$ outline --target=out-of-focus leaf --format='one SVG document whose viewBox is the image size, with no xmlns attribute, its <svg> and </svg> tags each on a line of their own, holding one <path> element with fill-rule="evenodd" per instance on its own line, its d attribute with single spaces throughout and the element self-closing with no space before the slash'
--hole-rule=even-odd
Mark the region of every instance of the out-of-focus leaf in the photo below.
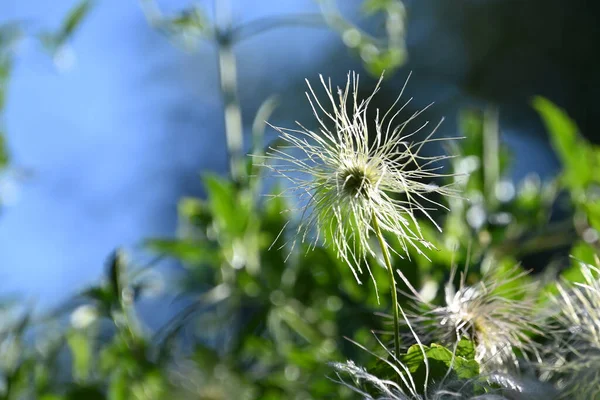
<svg viewBox="0 0 600 400">
<path fill-rule="evenodd" d="M 403 49 L 397 48 L 392 48 L 380 51 L 376 54 L 366 60 L 366 66 L 368 71 L 375 76 L 380 76 L 385 71 L 394 71 L 406 62 L 407 54 Z"/>
<path fill-rule="evenodd" d="M 113 292 L 115 297 L 121 302 L 125 287 L 125 282 L 126 266 L 125 255 L 122 250 L 115 250 L 110 257 L 108 263 L 108 269 L 107 273 L 109 280 L 109 286 Z"/>
<path fill-rule="evenodd" d="M 92 0 L 82 0 L 70 10 L 65 17 L 60 27 L 55 32 L 44 32 L 39 35 L 39 38 L 44 48 L 50 53 L 54 55 L 61 50 L 68 40 L 69 41 L 75 32 L 79 27 L 89 12 L 92 8 L 94 1 Z"/>
<path fill-rule="evenodd" d="M 230 239 L 243 237 L 252 211 L 251 207 L 252 203 L 250 198 L 244 193 L 237 190 L 234 183 L 224 178 L 214 175 L 205 175 L 203 180 L 207 191 L 209 206 L 216 224 L 215 227 L 220 232 L 229 235 Z"/>
<path fill-rule="evenodd" d="M 71 351 L 73 363 L 73 373 L 76 380 L 80 382 L 84 382 L 88 379 L 92 360 L 92 352 L 90 340 L 84 332 L 78 331 L 72 331 L 66 339 Z"/>
<path fill-rule="evenodd" d="M 110 380 L 108 391 L 108 399 L 113 400 L 130 400 L 129 387 L 131 383 L 128 379 L 126 374 L 119 368 L 113 375 Z"/>
<path fill-rule="evenodd" d="M 7 167 L 9 162 L 9 155 L 5 138 L 4 134 L 0 129 L 0 170 Z M 0 94 L 0 101 L 1 99 L 1 93 Z M 1 92 L 1 88 L 0 91 Z"/>
<path fill-rule="evenodd" d="M 113 305 L 117 303 L 118 299 L 115 295 L 112 290 L 108 290 L 104 287 L 93 287 L 83 291 L 81 294 L 81 297 L 97 302 L 104 316 L 108 316 Z"/>
<path fill-rule="evenodd" d="M 564 184 L 572 190 L 580 191 L 585 190 L 590 183 L 596 181 L 600 181 L 600 153 L 595 153 L 592 145 L 580 136 L 577 126 L 567 115 L 564 111 L 546 99 L 537 96 L 533 101 L 533 105 L 540 115 L 550 134 L 552 144 L 560 159 L 564 166 L 563 175 Z"/>
<path fill-rule="evenodd" d="M 132 395 L 131 398 L 138 400 L 161 400 L 167 397 L 165 392 L 168 390 L 165 379 L 158 371 L 153 369 L 153 370 L 148 371 L 141 377 L 134 382 L 131 388 Z"/>
<path fill-rule="evenodd" d="M 145 241 L 147 248 L 160 254 L 164 254 L 178 259 L 185 263 L 192 264 L 198 264 L 208 262 L 213 262 L 217 261 L 218 257 L 214 249 L 210 248 L 205 241 L 197 241 L 190 239 L 149 239 Z"/>
<path fill-rule="evenodd" d="M 57 35 L 58 40 L 61 45 L 63 43 L 70 38 L 83 21 L 84 19 L 92 8 L 94 2 L 91 0 L 82 0 L 74 7 L 69 11 Z"/>
<path fill-rule="evenodd" d="M 584 242 L 581 241 L 575 244 L 571 250 L 571 265 L 561 273 L 561 278 L 568 282 L 584 282 L 584 278 L 581 267 L 581 263 L 593 265 L 595 264 L 595 256 L 597 256 L 596 250 L 592 247 Z"/>
<path fill-rule="evenodd" d="M 40 400 L 68 400 L 68 399 L 62 396 L 55 394 L 43 394 L 40 398 Z"/>
<path fill-rule="evenodd" d="M 183 197 L 178 204 L 178 213 L 185 223 L 195 227 L 207 227 L 212 219 L 212 216 L 206 202 L 199 199 L 188 197 Z"/>
<path fill-rule="evenodd" d="M 313 343 L 318 341 L 320 336 L 313 327 L 304 320 L 300 316 L 297 309 L 289 305 L 287 305 L 277 309 L 276 311 L 281 319 L 283 321 L 295 332 L 302 337 L 307 341 Z"/>
</svg>

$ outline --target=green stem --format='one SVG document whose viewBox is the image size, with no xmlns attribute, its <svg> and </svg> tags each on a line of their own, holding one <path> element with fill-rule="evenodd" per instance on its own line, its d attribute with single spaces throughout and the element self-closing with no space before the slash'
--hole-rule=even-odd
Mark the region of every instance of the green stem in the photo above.
<svg viewBox="0 0 600 400">
<path fill-rule="evenodd" d="M 495 193 L 495 189 L 500 177 L 500 171 L 499 158 L 500 146 L 499 118 L 497 108 L 490 106 L 484 112 L 483 139 L 484 183 L 488 204 L 494 206 L 498 203 Z"/>
<path fill-rule="evenodd" d="M 377 218 L 373 217 L 373 227 L 383 253 L 385 263 L 391 283 L 392 305 L 393 305 L 394 339 L 395 356 L 398 360 L 400 353 L 399 322 L 399 307 L 397 295 L 396 280 L 395 282 L 394 271 L 391 262 L 390 255 L 387 246 L 387 244 L 378 223 Z"/>
<path fill-rule="evenodd" d="M 216 34 L 218 49 L 220 86 L 221 92 L 224 102 L 224 115 L 225 131 L 230 167 L 230 172 L 234 181 L 239 182 L 244 175 L 244 166 L 242 154 L 243 150 L 243 130 L 241 110 L 238 98 L 237 71 L 237 64 L 235 55 L 233 51 L 231 37 L 231 6 L 228 0 L 219 0 L 215 2 L 215 11 L 217 23 L 221 30 Z"/>
</svg>

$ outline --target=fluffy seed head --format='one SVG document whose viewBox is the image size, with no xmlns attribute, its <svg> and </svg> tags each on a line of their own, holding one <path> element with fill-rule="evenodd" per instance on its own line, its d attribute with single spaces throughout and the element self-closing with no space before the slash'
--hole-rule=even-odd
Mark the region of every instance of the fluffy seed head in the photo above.
<svg viewBox="0 0 600 400">
<path fill-rule="evenodd" d="M 309 241 L 313 247 L 320 241 L 333 247 L 339 257 L 349 265 L 358 281 L 368 255 L 375 255 L 370 238 L 374 232 L 374 224 L 398 238 L 405 255 L 411 248 L 424 255 L 423 249 L 430 249 L 434 246 L 423 237 L 417 221 L 417 212 L 435 223 L 427 211 L 443 206 L 425 196 L 434 192 L 446 195 L 454 194 L 450 188 L 435 185 L 431 181 L 440 175 L 437 171 L 442 167 L 435 164 L 445 156 L 424 157 L 418 154 L 425 142 L 433 141 L 431 134 L 423 141 L 411 142 L 410 138 L 425 127 L 427 122 L 409 133 L 407 127 L 422 111 L 417 112 L 404 122 L 396 124 L 395 119 L 408 103 L 396 109 L 400 96 L 382 117 L 378 109 L 368 113 L 368 106 L 380 86 L 381 78 L 373 93 L 365 99 L 358 99 L 359 76 L 349 72 L 345 87 L 334 91 L 330 81 L 320 80 L 326 95 L 321 101 L 308 81 L 307 95 L 319 128 L 311 130 L 298 123 L 299 129 L 274 127 L 279 133 L 284 146 L 270 148 L 265 157 L 268 161 L 263 165 L 292 182 L 287 191 L 291 191 L 298 202 L 302 217 L 292 241 Z"/>
<path fill-rule="evenodd" d="M 412 317 L 421 331 L 433 341 L 440 341 L 448 346 L 464 336 L 476 344 L 476 359 L 481 365 L 482 369 L 488 372 L 513 371 L 519 366 L 515 350 L 519 350 L 523 356 L 538 354 L 536 342 L 531 338 L 531 334 L 542 334 L 540 323 L 536 317 L 536 309 L 533 302 L 526 297 L 533 292 L 532 284 L 516 285 L 509 288 L 508 284 L 522 277 L 525 273 L 518 273 L 513 269 L 504 276 L 497 277 L 493 280 L 487 277 L 471 287 L 465 284 L 465 274 L 461 275 L 460 285 L 457 290 L 453 285 L 454 270 L 445 288 L 445 306 L 436 306 L 425 303 L 417 303 L 416 308 L 420 311 Z"/>
<path fill-rule="evenodd" d="M 542 365 L 545 369 L 546 378 L 550 377 L 558 386 L 561 391 L 561 398 L 590 399 L 600 397 L 600 269 L 589 264 L 581 263 L 581 270 L 585 281 L 569 287 L 562 284 L 557 285 L 559 294 L 552 299 L 552 308 L 559 310 L 553 317 L 557 326 L 555 343 L 549 350 L 550 355 L 548 362 Z M 596 258 L 596 264 L 600 265 L 600 261 Z"/>
</svg>

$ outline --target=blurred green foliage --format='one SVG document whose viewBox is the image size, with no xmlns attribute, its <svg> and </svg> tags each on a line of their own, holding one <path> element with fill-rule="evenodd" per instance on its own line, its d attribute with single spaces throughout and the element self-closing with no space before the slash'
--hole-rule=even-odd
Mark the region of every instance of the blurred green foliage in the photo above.
<svg viewBox="0 0 600 400">
<path fill-rule="evenodd" d="M 311 248 L 304 243 L 291 250 L 287 239 L 298 217 L 293 200 L 279 195 L 285 187 L 271 181 L 250 161 L 243 180 L 206 173 L 203 177 L 206 198 L 183 198 L 178 205 L 179 225 L 177 237 L 147 239 L 147 250 L 178 261 L 187 272 L 176 292 L 186 302 L 161 329 L 150 330 L 139 317 L 138 301 L 151 285 L 120 250 L 110 256 L 104 281 L 80 293 L 69 306 L 47 316 L 33 318 L 29 310 L 7 304 L 0 326 L 0 398 L 9 400 L 124 399 L 288 399 L 357 398 L 354 392 L 339 384 L 329 363 L 351 359 L 390 379 L 397 375 L 382 344 L 391 340 L 388 319 L 376 313 L 390 310 L 387 284 L 379 288 L 382 301 L 378 304 L 372 284 L 359 285 L 331 248 Z M 573 268 L 532 265 L 531 256 L 564 248 L 585 262 L 597 254 L 600 223 L 600 150 L 579 137 L 575 124 L 548 100 L 537 98 L 533 103 L 545 123 L 564 170 L 556 180 L 543 182 L 535 175 L 515 184 L 507 178 L 511 159 L 501 144 L 497 110 L 463 109 L 458 130 L 463 139 L 453 142 L 447 180 L 460 188 L 463 198 L 447 199 L 448 212 L 438 217 L 443 233 L 424 218 L 421 226 L 426 236 L 439 250 L 430 254 L 431 261 L 414 254 L 405 259 L 395 256 L 393 262 L 417 288 L 429 286 L 432 303 L 443 302 L 443 285 L 455 265 L 468 265 L 467 282 L 476 282 L 485 274 L 500 276 L 513 268 L 544 270 L 539 276 L 514 279 L 508 285 L 521 285 L 539 279 L 550 285 L 561 274 L 564 279 L 581 279 Z M 395 69 L 406 60 L 403 37 L 405 12 L 401 2 L 390 0 L 364 1 L 367 14 L 382 13 L 388 38 L 373 40 L 325 6 L 324 21 L 340 32 L 345 43 L 359 53 L 371 73 Z M 416 386 L 423 386 L 426 379 L 443 380 L 450 374 L 455 382 L 472 385 L 473 395 L 488 390 L 477 384 L 481 366 L 475 360 L 475 343 L 462 338 L 453 349 L 432 342 L 414 346 L 409 339 L 401 359 Z M 197 7 L 171 18 L 158 14 L 149 0 L 143 2 L 147 16 L 168 35 L 210 39 L 221 33 Z M 63 46 L 91 8 L 91 2 L 84 1 L 75 6 L 56 33 L 40 35 L 47 48 L 54 51 Z M 4 99 L 12 61 L 11 47 L 20 28 L 9 25 L 0 28 L 0 100 Z M 253 153 L 262 152 L 262 126 L 255 123 Z M 7 166 L 8 156 L 2 139 L 0 149 L 0 171 Z M 387 281 L 384 268 L 373 268 L 378 281 Z M 555 221 L 552 217 L 557 208 L 566 210 L 564 220 Z M 536 292 L 540 304 L 553 292 L 549 289 Z M 259 33 L 265 25 L 247 28 L 246 32 Z M 229 33 L 241 35 L 244 31 L 240 26 Z M 401 295 L 403 307 L 411 300 Z M 559 194 L 569 194 L 564 202 Z"/>
<path fill-rule="evenodd" d="M 8 166 L 9 156 L 7 146 L 5 141 L 4 114 L 9 81 L 13 63 L 14 48 L 22 33 L 18 25 L 14 23 L 6 23 L 0 26 L 0 174 Z"/>
<path fill-rule="evenodd" d="M 63 313 L 38 322 L 8 309 L 15 321 L 2 325 L 2 391 L 4 398 L 77 399 L 87 398 L 130 399 L 198 398 L 203 399 L 310 399 L 355 397 L 346 387 L 336 384 L 329 362 L 349 359 L 371 363 L 369 354 L 345 338 L 351 338 L 365 348 L 378 349 L 377 338 L 390 339 L 385 333 L 387 321 L 374 313 L 389 308 L 389 304 L 377 304 L 373 287 L 358 285 L 347 266 L 341 265 L 331 250 L 319 247 L 309 252 L 305 246 L 291 252 L 280 232 L 294 216 L 290 200 L 279 196 L 264 198 L 256 188 L 265 177 L 258 173 L 244 184 L 234 183 L 228 178 L 205 174 L 206 199 L 183 198 L 179 206 L 180 226 L 178 238 L 149 239 L 146 246 L 153 251 L 179 260 L 188 271 L 181 288 L 190 302 L 162 328 L 151 333 L 137 317 L 136 301 L 148 285 L 130 266 L 122 252 L 115 253 L 108 262 L 105 282 L 81 293 L 68 321 Z M 428 232 L 441 250 L 432 254 L 433 262 L 417 258 L 412 261 L 396 259 L 396 266 L 408 272 L 418 288 L 430 280 L 439 284 L 446 278 L 452 265 L 468 256 L 465 245 L 470 243 L 471 268 L 468 279 L 475 282 L 481 273 L 502 273 L 502 269 L 512 268 L 522 255 L 548 248 L 542 238 L 548 233 L 550 211 L 559 190 L 575 195 L 581 186 L 569 179 L 571 165 L 567 163 L 558 181 L 544 184 L 539 182 L 518 184 L 510 198 L 497 190 L 486 192 L 492 178 L 496 189 L 509 162 L 504 151 L 498 153 L 499 176 L 484 173 L 485 138 L 488 113 L 471 110 L 463 113 L 460 126 L 466 137 L 456 145 L 457 156 L 451 162 L 455 172 L 470 174 L 450 177 L 465 189 L 465 196 L 475 200 L 450 199 L 448 215 L 442 219 L 445 233 Z M 448 349 L 436 343 L 409 347 L 402 360 L 417 383 L 424 380 L 423 354 L 429 359 L 430 378 L 445 377 L 450 367 L 457 380 L 472 381 L 480 369 L 473 357 L 473 345 L 464 339 L 457 349 Z M 567 123 L 566 115 L 546 101 L 544 117 Z M 573 236 L 577 253 L 594 246 L 581 237 Z M 561 143 L 561 135 L 573 135 L 573 131 L 558 129 L 552 132 L 554 143 Z M 578 197 L 572 200 L 577 211 L 586 213 L 585 200 Z M 581 138 L 576 143 L 591 154 L 599 154 Z M 469 217 L 472 207 L 482 207 L 482 217 Z M 385 364 L 375 361 L 374 370 L 385 376 Z M 511 218 L 497 219 L 496 213 L 505 213 Z M 276 184 L 271 191 L 278 194 L 282 189 Z M 473 393 L 484 390 L 476 385 Z M 587 183 L 598 184 L 593 177 Z"/>
</svg>

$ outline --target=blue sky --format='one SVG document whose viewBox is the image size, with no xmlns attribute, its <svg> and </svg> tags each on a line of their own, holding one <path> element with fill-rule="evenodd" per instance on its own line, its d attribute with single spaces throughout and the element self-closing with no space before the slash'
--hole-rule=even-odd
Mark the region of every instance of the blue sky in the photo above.
<svg viewBox="0 0 600 400">
<path fill-rule="evenodd" d="M 59 71 L 35 41 L 27 39 L 19 44 L 15 69 L 11 80 L 5 121 L 14 165 L 32 172 L 28 178 L 19 182 L 18 196 L 0 217 L 0 291 L 7 293 L 17 292 L 42 304 L 53 302 L 100 278 L 106 256 L 117 246 L 131 246 L 150 236 L 175 234 L 176 204 L 183 186 L 193 194 L 200 191 L 199 172 L 207 170 L 223 171 L 225 164 L 225 143 L 221 134 L 220 105 L 214 48 L 206 43 L 194 54 L 188 54 L 174 47 L 163 37 L 149 27 L 135 1 L 98 1 L 70 44 L 77 60 L 67 71 Z M 242 99 L 250 93 L 281 90 L 290 75 L 301 74 L 319 58 L 319 51 L 338 38 L 329 31 L 290 29 L 283 43 L 274 32 L 252 39 L 238 47 Z M 0 5 L 1 21 L 25 20 L 30 33 L 57 27 L 75 0 L 38 1 L 7 0 Z M 243 1 L 234 2 L 236 20 L 247 20 L 271 14 L 318 11 L 311 0 L 284 1 L 254 1 L 252 7 L 239 8 Z M 273 68 L 287 73 L 266 77 L 264 70 Z M 168 2 L 170 10 L 187 3 Z"/>
<path fill-rule="evenodd" d="M 205 43 L 193 54 L 176 48 L 147 24 L 136 1 L 99 1 L 70 43 L 76 58 L 74 65 L 66 71 L 59 71 L 35 41 L 27 39 L 20 43 L 9 91 L 5 122 L 14 165 L 32 173 L 18 184 L 18 195 L 0 217 L 0 293 L 18 293 L 43 305 L 52 304 L 100 278 L 107 255 L 117 246 L 131 246 L 150 236 L 175 234 L 177 200 L 183 195 L 201 194 L 199 174 L 204 171 L 225 171 L 225 150 L 214 46 Z M 290 82 L 297 82 L 293 89 L 303 89 L 303 78 L 336 72 L 341 74 L 360 65 L 342 47 L 338 35 L 326 29 L 281 28 L 249 39 L 236 48 L 241 99 L 247 123 L 259 104 L 272 94 L 278 94 L 283 111 L 279 118 L 285 118 L 297 106 L 291 101 L 302 97 L 291 89 Z M 445 66 L 459 72 L 463 67 L 460 55 L 433 51 L 448 46 L 431 40 L 430 34 L 440 35 L 426 23 L 410 25 L 412 47 L 425 48 L 424 52 L 411 55 L 415 72 L 410 87 L 424 106 L 434 99 L 449 118 L 443 129 L 451 134 L 455 128 L 453 117 L 461 100 L 456 88 L 419 74 L 419 68 L 435 65 L 446 53 Z M 75 0 L 4 0 L 0 6 L 0 22 L 24 20 L 29 33 L 57 27 Z M 270 15 L 319 11 L 313 0 L 234 0 L 234 19 L 239 22 Z M 518 153 L 541 144 L 525 142 L 518 128 L 509 128 L 504 137 L 517 153 L 517 176 L 522 176 L 530 169 L 543 170 L 550 160 L 545 152 L 528 152 L 529 157 L 518 157 Z M 163 1 L 172 11 L 189 2 L 185 1 Z M 357 10 L 358 0 L 343 3 L 347 10 Z M 330 62 L 332 50 L 338 52 L 335 64 Z M 213 1 L 202 1 L 208 7 Z"/>
</svg>

